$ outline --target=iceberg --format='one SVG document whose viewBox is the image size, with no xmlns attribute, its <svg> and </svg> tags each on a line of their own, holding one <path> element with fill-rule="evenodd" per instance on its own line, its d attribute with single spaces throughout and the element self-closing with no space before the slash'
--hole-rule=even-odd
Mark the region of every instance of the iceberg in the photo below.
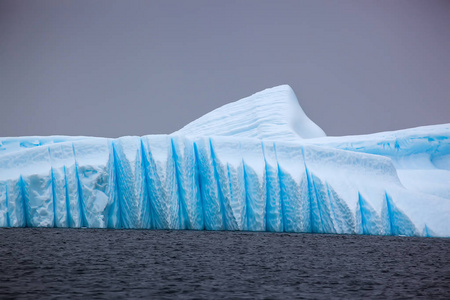
<svg viewBox="0 0 450 300">
<path fill-rule="evenodd" d="M 251 96 L 218 108 L 171 134 L 108 138 L 59 136 L 0 138 L 0 227 L 70 227 L 158 229 L 224 230 L 420 236 L 435 237 L 450 237 L 450 124 L 439 125 L 357 136 L 327 137 L 321 128 L 307 117 L 290 86 L 283 85 L 257 93 Z"/>
</svg>

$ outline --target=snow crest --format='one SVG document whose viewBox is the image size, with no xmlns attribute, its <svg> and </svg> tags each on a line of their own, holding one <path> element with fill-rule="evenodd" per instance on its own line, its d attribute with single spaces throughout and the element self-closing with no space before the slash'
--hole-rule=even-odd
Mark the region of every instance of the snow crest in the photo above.
<svg viewBox="0 0 450 300">
<path fill-rule="evenodd" d="M 286 85 L 282 85 L 259 92 L 253 95 L 235 102 L 225 105 L 207 114 L 192 122 L 173 134 L 175 135 L 196 136 L 228 136 L 289 141 L 295 141 L 299 139 L 307 139 L 311 138 L 324 137 L 325 133 L 321 128 L 308 118 L 300 106 L 294 92 L 290 86 Z"/>
</svg>

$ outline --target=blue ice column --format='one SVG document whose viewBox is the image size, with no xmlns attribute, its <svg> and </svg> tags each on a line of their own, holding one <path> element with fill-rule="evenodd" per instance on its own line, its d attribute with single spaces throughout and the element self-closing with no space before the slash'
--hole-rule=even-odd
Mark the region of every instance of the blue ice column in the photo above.
<svg viewBox="0 0 450 300">
<path fill-rule="evenodd" d="M 52 170 L 50 160 L 49 152 L 47 147 L 41 147 L 34 150 L 26 150 L 4 155 L 0 157 L 1 191 L 1 198 L 5 200 L 2 216 L 6 208 L 6 222 L 12 227 L 21 227 L 25 226 L 36 227 L 50 227 L 54 226 L 54 214 L 52 184 Z M 2 218 L 4 224 L 5 218 Z"/>
<path fill-rule="evenodd" d="M 82 223 L 81 212 L 81 207 L 79 191 L 78 178 L 76 163 L 74 155 L 74 148 L 72 142 L 68 142 L 64 143 L 57 143 L 49 145 L 48 149 L 50 156 L 53 193 L 55 220 L 55 227 L 81 227 Z"/>
<path fill-rule="evenodd" d="M 73 142 L 78 178 L 78 183 L 80 195 L 82 216 L 84 226 L 94 228 L 120 228 L 120 210 L 117 192 L 112 140 L 100 138 L 92 140 L 85 140 Z"/>
<path fill-rule="evenodd" d="M 311 232 L 311 210 L 309 198 L 307 177 L 301 147 L 295 144 L 279 143 L 274 145 L 274 149 L 278 164 L 278 172 L 280 184 L 280 196 L 282 205 L 284 232 Z"/>
<path fill-rule="evenodd" d="M 204 216 L 202 199 L 201 195 L 199 177 L 197 165 L 197 159 L 195 150 L 194 141 L 182 136 L 171 136 L 172 154 L 175 165 L 176 177 L 178 185 L 178 190 L 180 202 L 181 214 L 181 228 L 186 229 L 191 229 L 200 230 L 204 229 Z"/>
<path fill-rule="evenodd" d="M 176 171 L 176 167 L 173 158 L 173 149 L 171 139 L 168 135 L 151 135 L 142 137 L 144 160 L 146 171 L 146 176 L 150 198 L 150 207 L 152 215 L 154 229 L 181 229 L 181 218 L 183 213 L 181 210 Z"/>
<path fill-rule="evenodd" d="M 132 136 L 122 137 L 113 141 L 114 158 L 118 192 L 121 216 L 121 224 L 123 228 L 152 228 L 149 198 L 147 187 L 147 182 L 145 174 L 145 163 L 143 157 L 143 144 L 140 137 Z"/>
<path fill-rule="evenodd" d="M 223 214 L 224 210 L 222 202 L 222 197 L 219 187 L 218 173 L 216 172 L 215 163 L 214 152 L 211 139 L 209 138 L 201 137 L 194 140 L 194 147 L 199 175 L 199 184 L 203 208 L 204 222 L 205 229 L 210 230 L 224 230 L 225 228 L 224 220 L 225 218 Z"/>
</svg>

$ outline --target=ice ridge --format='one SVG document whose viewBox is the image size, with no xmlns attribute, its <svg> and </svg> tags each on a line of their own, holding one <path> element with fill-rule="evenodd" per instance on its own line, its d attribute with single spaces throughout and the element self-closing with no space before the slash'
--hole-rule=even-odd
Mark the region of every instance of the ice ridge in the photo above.
<svg viewBox="0 0 450 300">
<path fill-rule="evenodd" d="M 321 128 L 308 118 L 300 106 L 294 92 L 290 86 L 286 85 L 282 85 L 276 87 L 264 90 L 253 95 L 235 102 L 220 107 L 190 123 L 175 133 L 176 135 L 199 136 L 226 136 L 243 137 L 265 139 L 274 139 L 286 141 L 297 141 L 299 138 L 306 139 L 326 136 L 324 132 Z"/>
</svg>

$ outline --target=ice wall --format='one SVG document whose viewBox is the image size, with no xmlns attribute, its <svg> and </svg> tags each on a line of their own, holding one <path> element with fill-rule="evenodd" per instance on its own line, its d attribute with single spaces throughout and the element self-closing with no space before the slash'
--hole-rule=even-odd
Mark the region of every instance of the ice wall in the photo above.
<svg viewBox="0 0 450 300">
<path fill-rule="evenodd" d="M 328 137 L 302 111 L 292 90 L 287 86 L 279 86 L 259 93 L 211 112 L 171 135 L 128 136 L 116 139 L 66 136 L 0 138 L 0 227 L 67 227 L 223 230 L 332 233 L 450 237 L 450 124 L 432 126 L 360 136 Z"/>
<path fill-rule="evenodd" d="M 0 156 L 0 226 L 128 228 L 236 230 L 335 233 L 382 234 L 430 236 L 450 236 L 448 217 L 450 213 L 450 202 L 446 199 L 428 194 L 415 193 L 403 187 L 391 160 L 387 157 L 304 144 L 228 137 L 203 137 L 193 138 L 163 135 L 140 137 L 125 137 L 115 140 L 101 138 L 45 145 Z"/>
</svg>

